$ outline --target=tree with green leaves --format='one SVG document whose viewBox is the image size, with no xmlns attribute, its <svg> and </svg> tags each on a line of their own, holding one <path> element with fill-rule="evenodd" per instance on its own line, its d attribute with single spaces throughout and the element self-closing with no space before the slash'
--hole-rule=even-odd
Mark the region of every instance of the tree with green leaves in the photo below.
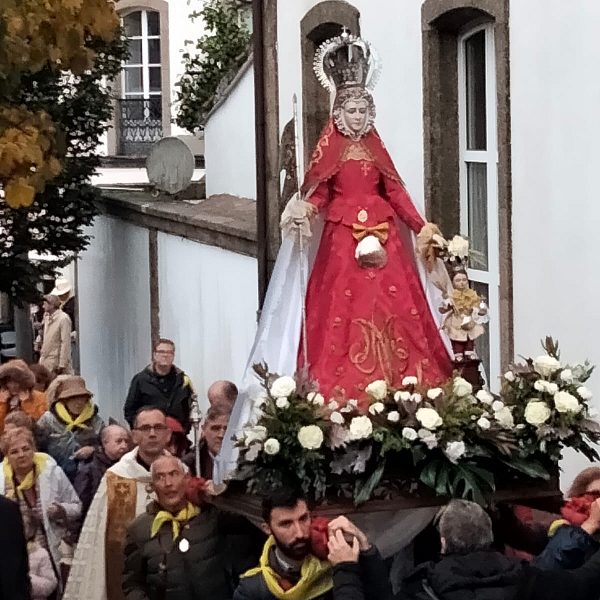
<svg viewBox="0 0 600 600">
<path fill-rule="evenodd" d="M 191 132 L 195 132 L 202 127 L 207 116 L 218 98 L 218 91 L 225 80 L 239 69 L 249 56 L 251 47 L 251 35 L 243 20 L 244 11 L 243 4 L 229 0 L 209 0 L 202 9 L 191 14 L 190 19 L 203 19 L 206 33 L 195 44 L 195 52 L 188 51 L 183 54 L 185 73 L 176 84 L 178 88 L 176 95 L 178 107 L 177 124 Z M 188 39 L 186 45 L 194 45 Z"/>
<path fill-rule="evenodd" d="M 0 292 L 6 292 L 16 304 L 39 299 L 38 286 L 43 277 L 54 276 L 56 268 L 65 265 L 90 242 L 84 228 L 91 224 L 97 212 L 98 191 L 91 186 L 91 178 L 99 164 L 96 150 L 112 116 L 111 82 L 118 75 L 127 53 L 126 44 L 113 3 L 109 0 L 6 0 L 0 12 Z M 42 261 L 30 261 L 30 251 L 53 258 Z"/>
</svg>

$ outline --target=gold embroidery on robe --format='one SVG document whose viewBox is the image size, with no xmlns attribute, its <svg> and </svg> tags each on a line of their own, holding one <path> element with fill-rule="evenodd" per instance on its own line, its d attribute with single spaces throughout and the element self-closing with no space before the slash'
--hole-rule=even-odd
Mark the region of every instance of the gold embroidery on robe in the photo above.
<svg viewBox="0 0 600 600">
<path fill-rule="evenodd" d="M 350 360 L 359 371 L 367 376 L 373 374 L 377 368 L 381 369 L 386 381 L 392 384 L 395 379 L 394 375 L 405 373 L 409 354 L 403 338 L 395 335 L 396 316 L 392 315 L 386 318 L 381 328 L 375 321 L 375 316 L 371 320 L 363 319 L 356 319 L 351 322 L 361 328 L 362 340 L 353 344 L 350 349 L 349 354 Z"/>
<path fill-rule="evenodd" d="M 359 143 L 352 143 L 347 146 L 342 157 L 342 163 L 351 160 L 373 162 L 374 159 L 369 151 L 363 144 Z"/>
<path fill-rule="evenodd" d="M 124 549 L 127 527 L 136 518 L 137 495 L 137 484 L 136 480 L 121 477 L 111 472 L 107 472 L 107 515 L 106 538 L 106 565 L 107 597 L 111 600 L 124 600 L 121 584 L 124 563 Z"/>
</svg>

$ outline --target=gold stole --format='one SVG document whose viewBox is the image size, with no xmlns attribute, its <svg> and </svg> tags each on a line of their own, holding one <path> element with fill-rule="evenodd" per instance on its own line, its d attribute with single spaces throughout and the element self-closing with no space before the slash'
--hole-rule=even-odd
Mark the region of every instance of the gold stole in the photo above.
<svg viewBox="0 0 600 600">
<path fill-rule="evenodd" d="M 136 518 L 137 494 L 137 480 L 124 478 L 108 471 L 106 475 L 107 479 L 107 515 L 105 552 L 106 558 L 106 566 L 107 598 L 111 600 L 125 600 L 121 585 L 124 563 L 124 550 L 127 527 Z"/>
</svg>

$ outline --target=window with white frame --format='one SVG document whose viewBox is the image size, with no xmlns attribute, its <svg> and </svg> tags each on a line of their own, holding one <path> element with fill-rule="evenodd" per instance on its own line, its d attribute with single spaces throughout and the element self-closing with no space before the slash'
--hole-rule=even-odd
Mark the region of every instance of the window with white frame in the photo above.
<svg viewBox="0 0 600 600">
<path fill-rule="evenodd" d="M 130 56 L 123 66 L 121 90 L 122 96 L 120 103 L 120 153 L 128 155 L 134 154 L 143 155 L 147 153 L 149 146 L 162 138 L 163 131 L 162 106 L 161 32 L 160 13 L 152 10 L 139 10 L 125 15 L 122 20 L 127 39 Z"/>
<path fill-rule="evenodd" d="M 471 247 L 475 252 L 475 260 L 471 260 L 469 276 L 475 290 L 488 301 L 490 313 L 490 321 L 485 334 L 476 341 L 477 351 L 483 362 L 491 388 L 497 387 L 500 374 L 500 347 L 499 312 L 500 308 L 499 287 L 500 278 L 498 216 L 498 160 L 497 137 L 496 68 L 494 44 L 494 25 L 489 22 L 466 30 L 458 40 L 460 196 L 460 210 L 461 232 L 469 238 Z"/>
</svg>

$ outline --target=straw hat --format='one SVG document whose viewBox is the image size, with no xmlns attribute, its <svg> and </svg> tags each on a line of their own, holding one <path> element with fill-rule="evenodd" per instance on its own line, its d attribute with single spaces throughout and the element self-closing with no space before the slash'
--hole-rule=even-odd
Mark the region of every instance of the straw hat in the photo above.
<svg viewBox="0 0 600 600">
<path fill-rule="evenodd" d="M 55 286 L 50 295 L 60 296 L 58 297 L 63 296 L 71 293 L 72 287 L 66 278 L 62 277 L 55 280 Z"/>
<path fill-rule="evenodd" d="M 86 397 L 91 398 L 93 394 L 86 388 L 85 381 L 83 378 L 76 376 L 70 376 L 60 381 L 60 385 L 56 395 L 56 400 L 61 401 L 68 400 L 75 397 L 88 396 Z"/>
</svg>

